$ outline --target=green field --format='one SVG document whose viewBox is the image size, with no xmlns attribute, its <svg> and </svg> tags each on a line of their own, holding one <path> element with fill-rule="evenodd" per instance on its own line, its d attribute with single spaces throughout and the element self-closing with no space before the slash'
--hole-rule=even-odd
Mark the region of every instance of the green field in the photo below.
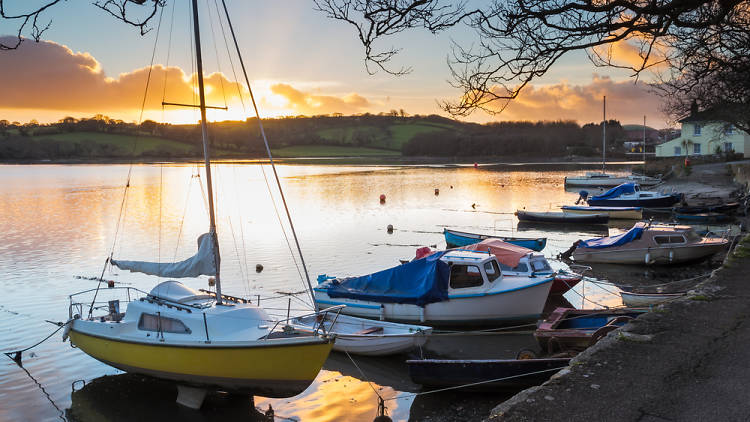
<svg viewBox="0 0 750 422">
<path fill-rule="evenodd" d="M 295 146 L 276 149 L 272 150 L 274 156 L 291 158 L 289 157 L 349 157 L 372 156 L 400 156 L 400 152 L 388 150 L 370 148 L 339 146 L 317 145 L 308 145 L 306 146 Z"/>
<path fill-rule="evenodd" d="M 100 148 L 109 149 L 117 152 L 121 155 L 131 156 L 152 155 L 152 153 L 165 152 L 174 155 L 191 155 L 198 151 L 195 147 L 187 144 L 153 136 L 140 135 L 142 136 L 103 133 L 91 132 L 71 132 L 67 133 L 52 134 L 33 136 L 33 139 L 39 141 L 55 141 L 65 143 L 73 144 L 77 143 L 81 144 L 94 145 Z"/>
</svg>

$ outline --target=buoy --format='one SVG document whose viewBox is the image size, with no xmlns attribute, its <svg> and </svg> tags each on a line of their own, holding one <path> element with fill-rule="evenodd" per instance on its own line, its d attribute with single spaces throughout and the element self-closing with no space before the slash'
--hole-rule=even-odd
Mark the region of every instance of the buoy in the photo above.
<svg viewBox="0 0 750 422">
<path fill-rule="evenodd" d="M 389 234 L 393 232 L 394 229 L 392 224 L 388 224 L 387 229 L 387 231 Z"/>
<path fill-rule="evenodd" d="M 380 202 L 380 203 L 384 203 L 386 200 L 386 196 L 385 194 L 381 194 L 379 198 Z"/>
<path fill-rule="evenodd" d="M 256 269 L 256 273 L 258 273 L 262 272 L 263 268 L 264 268 L 262 264 L 256 264 L 255 271 Z"/>
<path fill-rule="evenodd" d="M 439 188 L 435 188 L 434 190 L 434 194 L 437 195 L 439 195 Z"/>
<path fill-rule="evenodd" d="M 450 185 L 450 189 L 453 189 L 453 185 Z"/>
<path fill-rule="evenodd" d="M 478 165 L 475 161 L 474 166 L 474 168 L 478 168 Z"/>
<path fill-rule="evenodd" d="M 209 277 L 208 281 L 208 285 L 210 286 L 214 286 L 215 284 L 215 277 Z"/>
</svg>

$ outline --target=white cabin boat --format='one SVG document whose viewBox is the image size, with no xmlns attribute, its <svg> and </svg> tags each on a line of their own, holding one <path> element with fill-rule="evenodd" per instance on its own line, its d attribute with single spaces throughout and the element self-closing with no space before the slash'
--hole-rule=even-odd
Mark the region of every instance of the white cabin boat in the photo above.
<svg viewBox="0 0 750 422">
<path fill-rule="evenodd" d="M 661 179 L 642 175 L 631 175 L 619 176 L 608 173 L 600 172 L 589 172 L 582 176 L 569 176 L 564 178 L 564 185 L 570 187 L 614 187 L 624 183 L 638 183 L 643 186 L 652 186 L 661 183 Z"/>
<path fill-rule="evenodd" d="M 483 252 L 452 250 L 442 252 L 367 276 L 337 279 L 322 276 L 318 279 L 320 284 L 314 288 L 316 307 L 320 309 L 337 305 L 346 305 L 342 312 L 351 315 L 389 321 L 422 323 L 433 326 L 450 325 L 482 325 L 534 320 L 540 316 L 554 279 L 554 275 L 503 277 L 496 256 Z"/>
</svg>

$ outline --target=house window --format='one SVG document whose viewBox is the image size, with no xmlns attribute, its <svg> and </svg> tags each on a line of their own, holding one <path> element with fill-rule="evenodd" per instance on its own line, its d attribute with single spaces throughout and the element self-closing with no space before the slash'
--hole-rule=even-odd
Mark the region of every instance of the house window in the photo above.
<svg viewBox="0 0 750 422">
<path fill-rule="evenodd" d="M 694 151 L 692 152 L 695 154 L 701 154 L 701 144 L 697 143 L 693 144 L 693 146 Z"/>
<path fill-rule="evenodd" d="M 734 133 L 734 129 L 733 125 L 729 124 L 731 125 L 726 126 L 725 129 L 724 133 L 727 135 L 733 135 Z"/>
<path fill-rule="evenodd" d="M 700 136 L 701 134 L 701 129 L 702 129 L 701 125 L 696 123 L 694 126 L 694 135 L 696 136 Z"/>
<path fill-rule="evenodd" d="M 727 153 L 734 152 L 733 144 L 730 142 L 725 142 L 724 145 L 724 152 Z"/>
<path fill-rule="evenodd" d="M 681 147 L 677 146 L 675 146 L 674 149 L 674 154 L 675 156 L 679 156 L 682 155 L 681 152 Z"/>
<path fill-rule="evenodd" d="M 450 287 L 455 289 L 481 286 L 484 282 L 479 267 L 471 265 L 454 265 L 451 267 L 450 280 Z"/>
</svg>

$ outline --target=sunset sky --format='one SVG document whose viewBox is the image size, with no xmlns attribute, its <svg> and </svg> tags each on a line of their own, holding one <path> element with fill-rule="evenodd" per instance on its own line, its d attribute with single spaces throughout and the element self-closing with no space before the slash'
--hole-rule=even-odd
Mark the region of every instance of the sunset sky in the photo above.
<svg viewBox="0 0 750 422">
<path fill-rule="evenodd" d="M 253 88 L 263 116 L 308 115 L 334 113 L 378 113 L 400 108 L 411 114 L 443 114 L 437 101 L 454 99 L 461 94 L 447 83 L 450 75 L 446 62 L 452 40 L 466 44 L 475 40 L 472 30 L 462 25 L 438 36 L 418 30 L 381 42 L 383 47 L 403 47 L 393 66 L 411 66 L 414 71 L 398 78 L 381 72 L 369 76 L 363 63 L 363 51 L 352 26 L 333 20 L 314 10 L 311 0 L 248 2 L 236 0 L 228 2 Z M 40 44 L 27 39 L 17 51 L 0 51 L 0 80 L 4 89 L 0 99 L 0 119 L 24 122 L 34 119 L 50 123 L 66 116 L 84 117 L 99 113 L 128 121 L 138 121 L 148 66 L 157 33 L 155 19 L 152 31 L 142 38 L 136 29 L 120 22 L 86 1 L 70 1 L 53 8 L 45 17 L 53 22 Z M 535 82 L 503 113 L 495 117 L 478 111 L 464 120 L 483 122 L 502 120 L 544 120 L 571 119 L 582 123 L 601 121 L 601 96 L 607 95 L 607 117 L 626 123 L 642 123 L 644 113 L 651 127 L 666 127 L 666 118 L 659 112 L 658 99 L 628 77 L 628 72 L 593 67 L 583 54 L 563 58 L 546 77 Z M 171 1 L 164 13 L 144 118 L 177 123 L 196 122 L 196 110 L 161 106 L 162 97 L 169 102 L 192 102 L 194 77 L 189 40 L 188 0 L 177 0 L 172 32 L 172 48 L 168 49 L 172 11 Z M 201 24 L 209 105 L 229 105 L 229 111 L 211 111 L 209 120 L 244 119 L 252 110 L 241 106 L 239 95 L 247 100 L 244 84 L 236 85 L 214 10 L 203 7 Z M 0 19 L 0 36 L 13 36 L 15 24 Z M 6 1 L 8 12 L 20 12 L 27 1 Z M 628 60 L 628 46 L 618 48 L 624 60 Z M 217 46 L 216 50 L 209 21 L 213 22 Z"/>
</svg>

